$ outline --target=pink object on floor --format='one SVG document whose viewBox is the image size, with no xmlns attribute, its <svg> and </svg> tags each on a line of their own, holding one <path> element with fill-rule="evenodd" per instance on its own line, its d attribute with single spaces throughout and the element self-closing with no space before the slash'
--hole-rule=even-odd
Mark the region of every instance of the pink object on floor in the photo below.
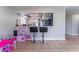
<svg viewBox="0 0 79 59">
<path fill-rule="evenodd" d="M 6 38 L 6 40 L 2 40 L 2 42 L 0 42 L 0 49 L 1 49 L 5 52 L 9 52 L 14 50 L 15 48 L 15 46 L 16 42 L 15 44 L 16 38 L 12 38 L 11 40 L 7 40 Z M 8 47 L 8 48 L 7 49 L 7 47 Z"/>
<path fill-rule="evenodd" d="M 8 40 L 2 40 L 2 42 L 0 42 L 0 48 L 9 43 L 11 42 Z"/>
</svg>

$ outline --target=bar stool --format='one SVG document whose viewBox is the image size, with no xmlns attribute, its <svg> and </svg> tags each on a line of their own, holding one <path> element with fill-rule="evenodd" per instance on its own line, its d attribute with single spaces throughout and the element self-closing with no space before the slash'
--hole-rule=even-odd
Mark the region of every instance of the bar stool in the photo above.
<svg viewBox="0 0 79 59">
<path fill-rule="evenodd" d="M 48 28 L 46 27 L 39 27 L 39 31 L 42 32 L 42 43 L 44 43 L 44 33 L 48 31 Z"/>
<path fill-rule="evenodd" d="M 34 33 L 33 34 L 33 43 L 37 42 L 35 40 L 35 33 L 39 32 L 38 31 L 38 27 L 30 27 L 30 32 Z"/>
</svg>

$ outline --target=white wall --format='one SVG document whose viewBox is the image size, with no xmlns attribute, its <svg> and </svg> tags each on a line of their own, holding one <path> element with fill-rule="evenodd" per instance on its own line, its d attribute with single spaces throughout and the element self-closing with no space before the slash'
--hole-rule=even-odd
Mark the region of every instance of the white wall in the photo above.
<svg viewBox="0 0 79 59">
<path fill-rule="evenodd" d="M 72 32 L 72 15 L 66 15 L 66 34 L 71 34 Z"/>
<path fill-rule="evenodd" d="M 79 33 L 78 32 L 79 28 L 78 30 L 79 26 L 79 15 L 78 14 L 74 14 L 73 16 L 72 14 L 72 22 L 73 20 L 72 25 L 72 34 L 78 35 Z"/>
<path fill-rule="evenodd" d="M 24 14 L 29 13 L 48 13 L 46 12 L 50 13 L 49 12 L 53 13 L 53 26 L 48 27 L 49 29 L 47 30 L 49 30 L 45 35 L 45 39 L 49 40 L 47 39 L 51 40 L 49 39 L 54 40 L 64 40 L 65 38 L 65 8 L 61 6 L 56 7 L 58 6 L 54 7 L 56 6 L 47 7 L 49 6 L 43 7 L 45 6 L 41 7 L 37 7 L 39 6 L 35 7 L 31 6 L 33 7 L 15 7 L 17 8 L 17 12 L 24 13 Z M 41 34 L 39 32 L 37 36 L 39 38 L 41 38 Z"/>
<path fill-rule="evenodd" d="M 67 15 L 66 20 L 66 34 L 75 35 L 79 35 L 79 14 L 70 14 L 72 15 Z"/>
<path fill-rule="evenodd" d="M 16 22 L 15 23 L 16 17 L 16 13 L 14 8 L 12 7 L 4 6 L 0 6 L 0 35 L 4 35 L 2 34 L 9 35 L 7 34 L 12 33 L 13 28 Z"/>
</svg>

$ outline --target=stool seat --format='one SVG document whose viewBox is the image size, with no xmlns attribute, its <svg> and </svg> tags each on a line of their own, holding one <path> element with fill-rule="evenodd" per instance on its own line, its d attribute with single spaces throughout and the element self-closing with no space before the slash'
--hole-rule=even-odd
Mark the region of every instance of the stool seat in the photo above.
<svg viewBox="0 0 79 59">
<path fill-rule="evenodd" d="M 41 27 L 39 28 L 40 32 L 47 32 L 48 30 L 48 28 L 46 27 Z"/>
<path fill-rule="evenodd" d="M 30 32 L 38 32 L 38 27 L 30 27 Z"/>
</svg>

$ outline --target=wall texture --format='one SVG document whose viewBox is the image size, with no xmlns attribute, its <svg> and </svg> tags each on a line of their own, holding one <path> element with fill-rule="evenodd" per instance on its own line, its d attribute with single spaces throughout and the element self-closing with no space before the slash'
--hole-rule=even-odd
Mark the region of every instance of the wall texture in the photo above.
<svg viewBox="0 0 79 59">
<path fill-rule="evenodd" d="M 73 20 L 72 25 L 72 34 L 77 35 L 79 35 L 79 31 L 78 33 L 79 29 L 79 15 L 78 14 L 74 14 L 73 16 L 72 14 L 72 22 Z"/>
<path fill-rule="evenodd" d="M 71 34 L 72 32 L 72 15 L 66 15 L 66 34 Z"/>
<path fill-rule="evenodd" d="M 75 35 L 79 35 L 79 15 L 77 14 L 70 14 L 72 15 L 67 15 L 66 20 L 66 34 Z"/>
<path fill-rule="evenodd" d="M 12 34 L 13 28 L 16 22 L 15 23 L 16 17 L 16 13 L 14 8 L 12 7 L 4 6 L 0 6 L 0 35 L 4 35 L 9 36 L 7 35 Z"/>
</svg>

